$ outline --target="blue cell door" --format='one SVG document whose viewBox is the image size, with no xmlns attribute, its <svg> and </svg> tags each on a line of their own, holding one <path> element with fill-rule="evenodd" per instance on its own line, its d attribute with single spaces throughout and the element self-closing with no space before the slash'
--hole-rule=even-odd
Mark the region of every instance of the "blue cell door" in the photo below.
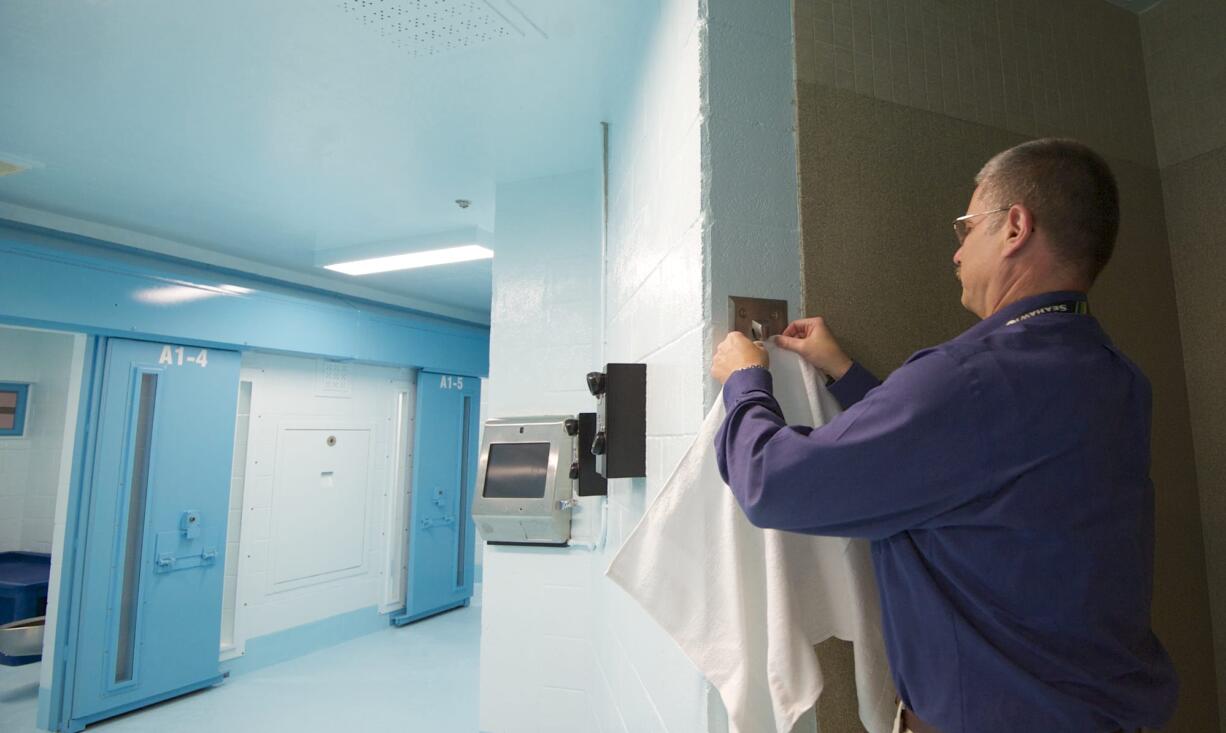
<svg viewBox="0 0 1226 733">
<path fill-rule="evenodd" d="M 474 548 L 474 528 L 471 517 L 472 492 L 476 474 L 478 446 L 480 379 L 473 377 L 422 371 L 418 378 L 409 529 L 406 610 L 392 619 L 400 625 L 467 604 L 472 596 Z"/>
<path fill-rule="evenodd" d="M 217 683 L 227 517 L 240 360 L 239 353 L 178 345 L 110 339 L 104 343 L 97 409 L 87 462 L 83 576 L 81 580 L 69 710 L 69 729 Z"/>
</svg>

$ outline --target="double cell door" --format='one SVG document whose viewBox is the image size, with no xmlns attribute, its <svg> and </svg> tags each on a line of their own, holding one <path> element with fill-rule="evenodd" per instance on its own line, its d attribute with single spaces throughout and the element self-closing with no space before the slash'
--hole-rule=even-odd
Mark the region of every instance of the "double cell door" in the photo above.
<svg viewBox="0 0 1226 733">
<path fill-rule="evenodd" d="M 73 677 L 67 700 L 68 730 L 219 682 L 219 649 L 232 453 L 240 363 L 239 353 L 171 344 L 108 339 L 100 343 L 101 378 L 95 378 L 95 408 L 85 463 L 89 503 L 84 509 L 85 537 L 75 652 L 70 659 Z"/>
<path fill-rule="evenodd" d="M 474 536 L 471 507 L 478 457 L 480 379 L 473 377 L 422 371 L 418 376 L 408 553 L 408 570 L 405 611 L 392 619 L 396 624 L 403 624 L 467 604 L 473 592 Z"/>
</svg>

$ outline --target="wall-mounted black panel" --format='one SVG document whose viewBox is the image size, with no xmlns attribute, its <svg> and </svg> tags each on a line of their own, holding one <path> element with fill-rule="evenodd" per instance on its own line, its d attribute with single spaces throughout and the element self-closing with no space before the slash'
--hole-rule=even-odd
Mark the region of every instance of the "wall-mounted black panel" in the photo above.
<svg viewBox="0 0 1226 733">
<path fill-rule="evenodd" d="M 596 456 L 592 453 L 591 448 L 597 432 L 597 413 L 580 413 L 578 417 L 579 421 L 578 444 L 579 460 L 579 471 L 577 493 L 579 497 L 594 496 L 606 496 L 608 492 L 607 479 L 598 472 L 596 462 Z"/>
<path fill-rule="evenodd" d="M 646 476 L 646 364 L 617 364 L 611 363 L 606 366 L 603 394 L 599 395 L 597 443 L 603 435 L 603 454 L 597 453 L 597 467 L 605 478 L 633 478 Z"/>
</svg>

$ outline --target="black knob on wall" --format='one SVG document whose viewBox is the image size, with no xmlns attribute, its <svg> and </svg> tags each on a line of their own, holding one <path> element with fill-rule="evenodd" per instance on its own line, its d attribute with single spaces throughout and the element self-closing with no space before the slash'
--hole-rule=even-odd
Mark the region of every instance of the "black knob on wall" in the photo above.
<svg viewBox="0 0 1226 733">
<path fill-rule="evenodd" d="M 576 436 L 579 432 L 579 419 L 571 418 L 564 421 L 564 427 L 568 436 Z"/>
<path fill-rule="evenodd" d="M 601 372 L 591 372 L 586 375 L 587 385 L 590 392 L 593 396 L 600 396 L 605 392 L 606 384 L 606 374 Z"/>
</svg>

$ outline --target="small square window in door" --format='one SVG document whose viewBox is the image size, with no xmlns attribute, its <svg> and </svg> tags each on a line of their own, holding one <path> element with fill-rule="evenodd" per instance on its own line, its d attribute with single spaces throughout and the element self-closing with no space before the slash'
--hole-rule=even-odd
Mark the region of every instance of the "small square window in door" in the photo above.
<svg viewBox="0 0 1226 733">
<path fill-rule="evenodd" d="M 30 385 L 21 383 L 10 383 L 0 382 L 0 437 L 18 437 L 23 436 L 25 432 L 26 414 Z"/>
</svg>

